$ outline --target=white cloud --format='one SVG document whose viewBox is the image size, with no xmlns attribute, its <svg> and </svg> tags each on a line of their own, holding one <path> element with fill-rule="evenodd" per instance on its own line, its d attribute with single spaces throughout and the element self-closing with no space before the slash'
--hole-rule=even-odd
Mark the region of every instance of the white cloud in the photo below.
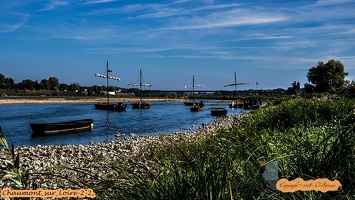
<svg viewBox="0 0 355 200">
<path fill-rule="evenodd" d="M 112 29 L 108 28 L 105 28 L 95 29 L 92 27 L 83 27 L 77 28 L 61 26 L 61 27 L 56 28 L 62 31 L 58 32 L 51 32 L 52 36 L 46 39 L 56 38 L 80 40 L 87 41 L 97 41 L 97 42 L 111 39 L 115 37 L 115 33 Z"/>
<path fill-rule="evenodd" d="M 261 34 L 263 35 L 258 35 L 254 37 L 240 38 L 242 39 L 232 40 L 235 41 L 252 40 L 266 40 L 283 39 L 289 39 L 294 37 L 295 36 L 285 35 L 267 35 Z"/>
<path fill-rule="evenodd" d="M 2 11 L 1 15 L 0 16 L 0 32 L 11 32 L 16 30 L 23 26 L 28 20 L 29 16 L 28 14 L 19 13 L 15 12 L 10 12 Z"/>
<path fill-rule="evenodd" d="M 84 5 L 95 4 L 106 3 L 110 2 L 114 2 L 117 0 L 88 0 L 83 3 Z"/>
<path fill-rule="evenodd" d="M 52 10 L 60 6 L 64 6 L 69 5 L 69 2 L 65 1 L 58 0 L 54 0 L 49 2 L 45 5 L 45 7 L 39 10 L 42 11 L 47 11 Z"/>
<path fill-rule="evenodd" d="M 179 18 L 180 25 L 173 25 L 165 29 L 181 30 L 190 29 L 201 29 L 210 28 L 227 27 L 238 26 L 251 25 L 255 25 L 269 23 L 284 21 L 288 18 L 287 17 L 280 15 L 260 13 L 253 12 L 249 10 L 234 10 L 230 11 L 216 13 L 213 13 L 206 16 L 195 16 L 190 19 L 186 18 Z"/>
<path fill-rule="evenodd" d="M 333 33 L 328 34 L 330 35 L 343 35 L 354 34 L 355 33 L 355 29 L 346 29 L 346 30 Z"/>
<path fill-rule="evenodd" d="M 346 4 L 350 3 L 354 3 L 354 1 L 352 0 L 319 0 L 312 6 L 321 6 L 336 5 Z"/>
<path fill-rule="evenodd" d="M 121 14 L 124 13 L 133 14 L 136 12 L 141 11 L 150 12 L 155 12 L 156 10 L 160 10 L 164 9 L 164 5 L 158 4 L 128 4 L 130 5 L 125 5 L 120 7 L 114 8 L 111 7 L 109 8 L 96 9 L 87 14 L 89 15 L 98 15 L 102 16 L 107 15 Z"/>
<path fill-rule="evenodd" d="M 152 12 L 147 12 L 147 13 L 136 16 L 135 18 L 139 19 L 140 18 L 156 18 L 169 17 L 176 16 L 191 15 L 198 14 L 198 12 L 212 10 L 217 10 L 224 9 L 226 8 L 231 9 L 234 7 L 240 6 L 241 4 L 234 3 L 232 4 L 219 4 L 215 5 L 199 6 L 195 8 L 189 8 L 181 7 L 179 8 L 172 5 L 161 5 L 158 7 L 151 7 L 150 5 L 151 11 Z"/>
<path fill-rule="evenodd" d="M 172 2 L 174 3 L 172 4 L 180 4 L 183 3 L 190 2 L 193 0 L 176 0 Z"/>
</svg>

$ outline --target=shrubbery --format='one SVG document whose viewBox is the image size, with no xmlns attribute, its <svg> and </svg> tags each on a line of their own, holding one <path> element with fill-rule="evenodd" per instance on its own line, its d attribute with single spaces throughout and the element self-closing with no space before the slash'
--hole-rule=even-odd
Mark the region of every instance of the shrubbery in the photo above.
<svg viewBox="0 0 355 200">
<path fill-rule="evenodd" d="M 123 157 L 119 160 L 114 162 L 105 162 L 105 171 L 110 173 L 102 175 L 92 186 L 98 199 L 225 199 L 355 199 L 355 104 L 354 100 L 334 97 L 318 99 L 302 99 L 298 98 L 283 102 L 275 106 L 270 106 L 254 111 L 243 118 L 237 118 L 233 127 L 227 128 L 193 142 L 185 141 L 182 137 L 179 142 L 150 146 L 141 150 L 142 154 L 131 157 Z M 282 178 L 290 180 L 297 178 L 308 180 L 320 178 L 337 179 L 342 185 L 342 191 L 324 193 L 319 191 L 299 191 L 292 193 L 284 193 L 275 189 L 275 182 Z M 0 142 L 8 151 L 8 157 L 0 158 L 8 164 L 1 174 L 7 177 L 11 172 L 10 182 L 15 186 L 28 186 L 28 181 L 26 171 L 21 169 L 14 152 L 7 147 L 6 141 L 0 133 Z M 264 179 L 263 174 L 270 164 L 278 168 L 273 172 L 276 177 L 272 181 Z M 85 169 L 70 169 L 80 173 L 85 173 Z M 85 183 L 85 180 L 76 180 L 77 183 Z M 101 158 L 96 158 L 96 162 L 102 162 Z M 17 176 L 21 174 L 26 176 Z"/>
<path fill-rule="evenodd" d="M 297 99 L 284 102 L 277 106 L 270 106 L 259 110 L 240 121 L 236 121 L 234 128 L 222 130 L 215 134 L 193 143 L 184 142 L 177 144 L 173 143 L 159 147 L 156 155 L 153 159 L 156 172 L 145 165 L 138 165 L 134 173 L 120 169 L 121 174 L 133 173 L 124 180 L 110 186 L 113 192 L 121 199 L 260 199 L 350 199 L 355 197 L 355 139 L 354 132 L 355 115 L 354 111 L 355 107 L 353 100 L 335 98 L 333 99 L 317 99 L 313 100 Z M 285 178 L 292 180 L 299 177 L 305 180 L 321 178 L 335 179 L 339 180 L 343 187 L 341 191 L 324 193 L 317 191 L 286 193 L 270 189 L 270 185 L 263 179 L 262 175 L 265 165 L 276 160 L 278 168 L 278 179 Z"/>
</svg>

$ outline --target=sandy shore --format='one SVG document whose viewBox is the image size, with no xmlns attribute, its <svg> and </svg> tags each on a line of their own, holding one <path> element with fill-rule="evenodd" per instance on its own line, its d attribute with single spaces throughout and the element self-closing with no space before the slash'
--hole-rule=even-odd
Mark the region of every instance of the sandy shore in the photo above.
<svg viewBox="0 0 355 200">
<path fill-rule="evenodd" d="M 0 104 L 34 104 L 55 103 L 90 103 L 101 102 L 105 102 L 108 100 L 105 98 L 60 98 L 62 97 L 56 98 L 47 98 L 36 97 L 32 98 L 0 98 Z M 110 102 L 134 102 L 139 101 L 139 98 L 110 98 Z M 148 99 L 143 99 L 143 101 L 151 102 L 166 101 L 165 99 L 161 98 L 150 98 Z"/>
</svg>

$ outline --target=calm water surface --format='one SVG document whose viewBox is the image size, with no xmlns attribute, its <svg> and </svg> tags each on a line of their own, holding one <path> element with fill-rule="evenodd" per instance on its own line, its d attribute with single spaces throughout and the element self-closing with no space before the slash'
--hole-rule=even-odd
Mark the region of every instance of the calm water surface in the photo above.
<svg viewBox="0 0 355 200">
<path fill-rule="evenodd" d="M 210 108 L 217 107 L 224 107 L 228 109 L 228 115 L 240 113 L 240 109 L 231 109 L 226 105 L 217 105 L 207 104 L 203 112 L 190 112 L 189 107 L 180 102 L 153 102 L 150 109 L 142 110 L 131 109 L 131 105 L 127 104 L 126 112 L 109 112 L 95 109 L 92 103 L 49 104 L 24 104 L 0 105 L 0 125 L 9 144 L 14 142 L 15 146 L 55 145 L 68 144 L 81 144 L 86 145 L 92 142 L 107 142 L 115 140 L 115 132 L 125 133 L 128 136 L 131 132 L 140 135 L 164 134 L 192 128 L 196 129 L 203 123 L 207 123 L 217 118 L 210 115 Z M 94 129 L 91 131 L 76 133 L 46 136 L 32 136 L 32 132 L 29 123 L 59 122 L 80 119 L 91 118 L 94 120 Z"/>
</svg>

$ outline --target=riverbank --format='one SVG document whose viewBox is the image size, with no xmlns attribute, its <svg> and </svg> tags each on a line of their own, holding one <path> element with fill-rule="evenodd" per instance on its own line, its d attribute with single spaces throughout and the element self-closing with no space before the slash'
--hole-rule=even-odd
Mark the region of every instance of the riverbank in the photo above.
<svg viewBox="0 0 355 200">
<path fill-rule="evenodd" d="M 24 98 L 18 97 L 20 98 L 0 98 L 0 104 L 34 104 L 55 103 L 87 103 L 106 102 L 108 98 L 80 98 L 76 97 L 71 98 L 63 97 L 52 98 L 48 97 L 29 97 Z M 139 98 L 110 98 L 110 102 L 134 102 L 139 101 Z M 161 98 L 145 98 L 147 99 L 143 99 L 143 101 L 152 102 L 157 102 L 166 101 L 165 99 Z"/>
<path fill-rule="evenodd" d="M 7 97 L 5 98 L 0 98 L 0 105 L 7 104 L 46 104 L 67 103 L 90 103 L 107 102 L 107 98 L 95 98 L 65 97 L 29 97 L 21 98 L 23 97 L 13 98 Z M 136 102 L 140 100 L 139 98 L 119 98 L 111 97 L 109 102 L 115 103 L 120 102 L 127 103 Z M 162 98 L 144 98 L 143 101 L 148 102 L 155 102 L 176 101 L 183 102 L 187 100 L 185 99 L 169 99 L 169 100 Z M 204 102 L 207 104 L 228 104 L 231 102 L 229 101 L 222 101 L 218 102 Z"/>
<path fill-rule="evenodd" d="M 31 184 L 37 187 L 54 189 L 61 188 L 78 188 L 79 183 L 72 180 L 85 180 L 88 187 L 95 184 L 99 181 L 111 176 L 113 180 L 118 179 L 123 174 L 112 174 L 111 164 L 124 165 L 123 167 L 134 167 L 134 164 L 128 166 L 123 162 L 133 158 L 138 159 L 143 163 L 148 166 L 154 156 L 155 151 L 158 146 L 185 141 L 192 143 L 202 137 L 216 133 L 217 130 L 224 129 L 229 129 L 242 117 L 248 114 L 243 115 L 234 115 L 223 117 L 206 124 L 202 124 L 196 130 L 190 131 L 189 130 L 167 134 L 155 135 L 138 137 L 134 133 L 128 136 L 120 133 L 116 133 L 116 140 L 108 143 L 92 143 L 89 145 L 74 145 L 44 146 L 40 145 L 31 147 L 26 146 L 16 147 L 15 153 L 20 155 L 20 166 L 31 174 L 30 179 Z M 0 188 L 7 186 L 5 182 L 0 182 Z M 0 152 L 0 156 L 5 155 L 3 148 Z"/>
</svg>

